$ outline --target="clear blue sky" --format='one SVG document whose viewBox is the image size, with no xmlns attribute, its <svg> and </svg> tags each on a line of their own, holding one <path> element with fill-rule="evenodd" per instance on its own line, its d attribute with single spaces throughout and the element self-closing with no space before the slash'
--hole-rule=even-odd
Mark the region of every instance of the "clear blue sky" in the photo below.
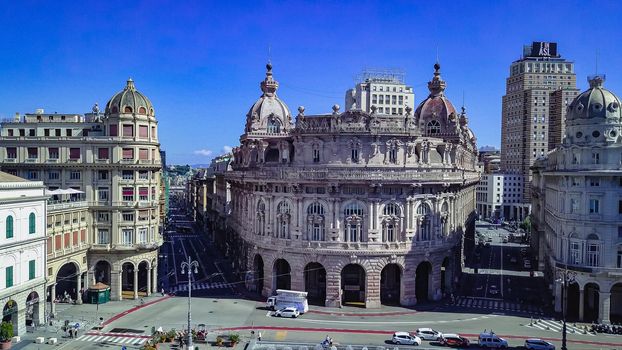
<svg viewBox="0 0 622 350">
<path fill-rule="evenodd" d="M 448 87 L 446 92 L 456 106 L 461 106 L 464 91 L 468 115 L 480 145 L 500 145 L 501 100 L 510 63 L 519 58 L 523 45 L 535 41 L 556 41 L 561 55 L 575 61 L 580 89 L 587 88 L 586 75 L 594 73 L 597 49 L 599 53 L 599 72 L 607 74 L 607 87 L 622 96 L 622 2 L 618 1 L 521 1 L 339 1 L 321 2 L 267 1 L 4 1 L 0 7 L 0 118 L 43 108 L 50 112 L 79 113 L 89 112 L 95 101 L 102 105 L 132 77 L 137 87 L 153 101 L 160 126 L 160 139 L 171 163 L 207 163 L 226 146 L 236 146 L 244 126 L 245 114 L 260 94 L 259 83 L 263 78 L 270 45 L 275 77 L 281 84 L 278 93 L 295 115 L 297 106 L 305 105 L 308 114 L 329 112 L 334 103 L 343 104 L 345 90 L 353 86 L 353 77 L 364 67 L 397 67 L 405 70 L 407 83 L 414 86 L 417 104 L 427 96 L 426 82 L 431 78 L 437 50 Z"/>
</svg>

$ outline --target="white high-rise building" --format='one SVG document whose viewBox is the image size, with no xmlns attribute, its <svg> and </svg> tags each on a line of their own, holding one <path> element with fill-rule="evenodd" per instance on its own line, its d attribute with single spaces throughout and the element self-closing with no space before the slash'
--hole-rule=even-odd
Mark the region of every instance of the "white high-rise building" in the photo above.
<svg viewBox="0 0 622 350">
<path fill-rule="evenodd" d="M 12 323 L 14 335 L 21 335 L 26 333 L 26 326 L 43 324 L 44 320 L 45 276 L 46 228 L 46 204 L 45 187 L 41 181 L 28 181 L 22 178 L 5 173 L 0 171 L 0 297 L 3 314 L 3 321 Z"/>
<path fill-rule="evenodd" d="M 359 77 L 355 88 L 347 90 L 345 100 L 347 111 L 354 110 L 361 110 L 367 113 L 372 113 L 374 107 L 377 114 L 396 115 L 404 115 L 408 105 L 413 110 L 414 98 L 413 88 L 404 84 L 404 73 L 397 70 L 377 70 L 365 69 Z"/>
</svg>

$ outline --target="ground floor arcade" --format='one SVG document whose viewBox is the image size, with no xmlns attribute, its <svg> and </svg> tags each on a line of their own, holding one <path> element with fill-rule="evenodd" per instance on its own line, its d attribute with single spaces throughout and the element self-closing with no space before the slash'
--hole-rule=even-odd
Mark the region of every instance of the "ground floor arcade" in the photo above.
<svg viewBox="0 0 622 350">
<path fill-rule="evenodd" d="M 246 285 L 248 289 L 259 292 L 266 296 L 273 295 L 277 289 L 286 289 L 307 291 L 310 304 L 338 307 L 342 305 L 351 305 L 372 308 L 379 307 L 383 304 L 408 306 L 427 301 L 438 300 L 452 292 L 457 282 L 457 274 L 460 264 L 456 269 L 456 256 L 447 251 L 443 254 L 424 256 L 404 256 L 388 255 L 350 256 L 308 254 L 292 254 L 284 256 L 274 251 L 255 252 L 249 260 L 252 264 L 246 277 Z"/>
<path fill-rule="evenodd" d="M 45 319 L 45 302 L 44 304 L 45 287 L 42 282 L 35 285 L 25 285 L 20 291 L 10 291 L 10 294 L 0 293 L 0 307 L 2 307 L 2 321 L 12 323 L 14 335 L 19 336 L 26 333 L 27 327 L 36 326 L 43 324 Z"/>
</svg>

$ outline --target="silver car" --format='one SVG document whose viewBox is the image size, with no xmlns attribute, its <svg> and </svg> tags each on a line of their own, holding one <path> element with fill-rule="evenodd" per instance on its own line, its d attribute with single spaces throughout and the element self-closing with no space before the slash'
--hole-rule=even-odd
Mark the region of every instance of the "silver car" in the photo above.
<svg viewBox="0 0 622 350">
<path fill-rule="evenodd" d="M 549 342 L 539 339 L 526 339 L 524 345 L 525 349 L 542 350 L 555 350 L 555 345 Z"/>
</svg>

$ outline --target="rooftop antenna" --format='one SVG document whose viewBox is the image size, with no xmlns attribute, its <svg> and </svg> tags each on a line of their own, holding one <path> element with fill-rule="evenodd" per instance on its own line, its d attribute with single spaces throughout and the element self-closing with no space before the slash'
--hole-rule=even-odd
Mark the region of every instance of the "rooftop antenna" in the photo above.
<svg viewBox="0 0 622 350">
<path fill-rule="evenodd" d="M 271 63 L 271 46 L 269 43 L 268 48 L 268 63 Z"/>
<path fill-rule="evenodd" d="M 596 48 L 595 65 L 595 74 L 598 75 L 598 66 L 599 52 L 598 48 Z"/>
<path fill-rule="evenodd" d="M 436 62 L 434 63 L 439 63 L 439 53 L 438 44 L 436 47 Z"/>
</svg>

